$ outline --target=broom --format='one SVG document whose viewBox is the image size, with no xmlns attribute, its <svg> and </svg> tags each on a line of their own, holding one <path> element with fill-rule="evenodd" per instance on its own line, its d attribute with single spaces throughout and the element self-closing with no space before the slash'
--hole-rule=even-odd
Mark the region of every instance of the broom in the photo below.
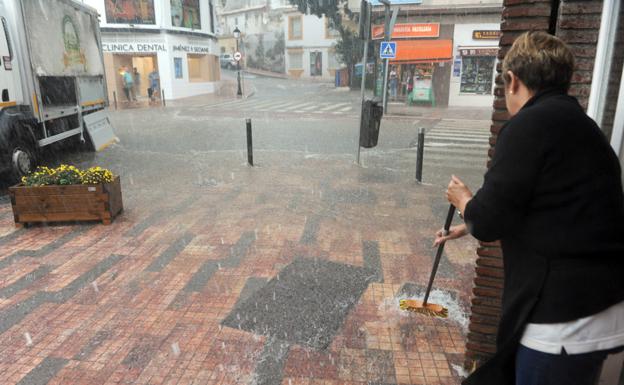
<svg viewBox="0 0 624 385">
<path fill-rule="evenodd" d="M 435 257 L 433 266 L 424 298 L 422 302 L 417 300 L 409 299 L 400 300 L 400 309 L 435 317 L 448 318 L 448 310 L 441 305 L 428 303 L 429 296 L 432 288 L 433 283 L 441 258 L 445 242 L 440 243 Z M 444 227 L 443 234 L 448 235 L 450 227 L 455 211 L 455 207 L 451 204 L 449 208 Z"/>
</svg>

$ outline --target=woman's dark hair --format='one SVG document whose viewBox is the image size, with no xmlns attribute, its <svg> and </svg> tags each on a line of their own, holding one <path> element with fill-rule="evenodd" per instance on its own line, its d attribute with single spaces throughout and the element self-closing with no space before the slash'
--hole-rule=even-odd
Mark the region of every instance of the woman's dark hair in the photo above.
<svg viewBox="0 0 624 385">
<path fill-rule="evenodd" d="M 574 57 L 569 47 L 558 38 L 544 32 L 527 32 L 518 37 L 505 57 L 502 67 L 504 79 L 507 83 L 511 80 L 506 72 L 510 71 L 520 79 L 530 90 L 535 92 L 548 88 L 557 88 L 568 91 L 575 66 Z"/>
</svg>

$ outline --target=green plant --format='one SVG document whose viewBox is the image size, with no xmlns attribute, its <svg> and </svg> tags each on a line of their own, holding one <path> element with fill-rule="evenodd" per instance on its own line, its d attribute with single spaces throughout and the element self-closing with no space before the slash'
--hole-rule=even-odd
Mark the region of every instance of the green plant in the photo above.
<svg viewBox="0 0 624 385">
<path fill-rule="evenodd" d="M 108 183 L 113 181 L 114 177 L 113 173 L 109 170 L 96 166 L 83 171 L 74 166 L 66 165 L 62 165 L 56 168 L 39 167 L 33 172 L 25 176 L 21 179 L 22 183 L 26 186 L 66 185 L 85 184 L 95 184 Z"/>
<path fill-rule="evenodd" d="M 88 169 L 82 173 L 82 184 L 95 184 L 108 183 L 113 181 L 113 176 L 112 171 L 99 167 L 93 167 Z"/>
<path fill-rule="evenodd" d="M 21 180 L 24 185 L 29 186 L 42 186 L 55 184 L 55 175 L 54 177 L 55 170 L 47 167 L 43 167 L 39 166 L 36 170 L 25 176 L 23 176 Z"/>
<path fill-rule="evenodd" d="M 65 185 L 82 184 L 82 175 L 81 171 L 74 166 L 62 165 L 56 169 L 54 174 L 55 178 L 55 184 L 61 185 Z"/>
</svg>

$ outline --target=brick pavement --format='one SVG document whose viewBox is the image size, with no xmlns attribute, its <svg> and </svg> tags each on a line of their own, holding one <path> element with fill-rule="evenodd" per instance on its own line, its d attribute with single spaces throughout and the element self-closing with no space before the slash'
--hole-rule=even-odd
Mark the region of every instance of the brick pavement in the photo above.
<svg viewBox="0 0 624 385">
<path fill-rule="evenodd" d="M 185 160 L 169 160 L 170 172 L 154 170 L 139 174 L 122 173 L 125 212 L 110 226 L 86 223 L 14 229 L 9 203 L 0 203 L 0 376 L 2 384 L 178 384 L 459 384 L 459 378 L 450 365 L 462 365 L 466 333 L 464 316 L 456 310 L 467 308 L 473 268 L 474 242 L 467 239 L 448 245 L 435 285 L 443 289 L 433 296 L 451 307 L 451 319 L 441 320 L 399 311 L 398 298 L 421 292 L 429 274 L 434 250 L 429 247 L 433 231 L 441 226 L 446 208 L 440 187 L 418 186 L 402 175 L 383 169 L 358 168 L 345 158 L 302 158 L 298 155 L 261 153 L 256 156 L 261 167 L 247 168 L 237 156 L 223 160 L 223 155 L 207 154 L 202 168 L 184 166 Z M 115 147 L 99 163 L 116 169 Z M 155 162 L 151 154 L 141 154 L 144 166 Z"/>
</svg>

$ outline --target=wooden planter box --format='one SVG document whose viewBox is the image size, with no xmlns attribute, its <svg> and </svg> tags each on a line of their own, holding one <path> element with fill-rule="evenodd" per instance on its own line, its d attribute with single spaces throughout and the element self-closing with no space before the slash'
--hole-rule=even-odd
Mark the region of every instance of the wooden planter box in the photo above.
<svg viewBox="0 0 624 385">
<path fill-rule="evenodd" d="M 9 190 L 16 227 L 22 227 L 28 223 L 43 222 L 90 221 L 100 221 L 107 226 L 123 209 L 120 179 L 117 175 L 112 182 L 98 185 L 71 185 L 63 186 L 57 185 L 34 187 L 27 187 L 22 185 L 12 186 Z"/>
</svg>

